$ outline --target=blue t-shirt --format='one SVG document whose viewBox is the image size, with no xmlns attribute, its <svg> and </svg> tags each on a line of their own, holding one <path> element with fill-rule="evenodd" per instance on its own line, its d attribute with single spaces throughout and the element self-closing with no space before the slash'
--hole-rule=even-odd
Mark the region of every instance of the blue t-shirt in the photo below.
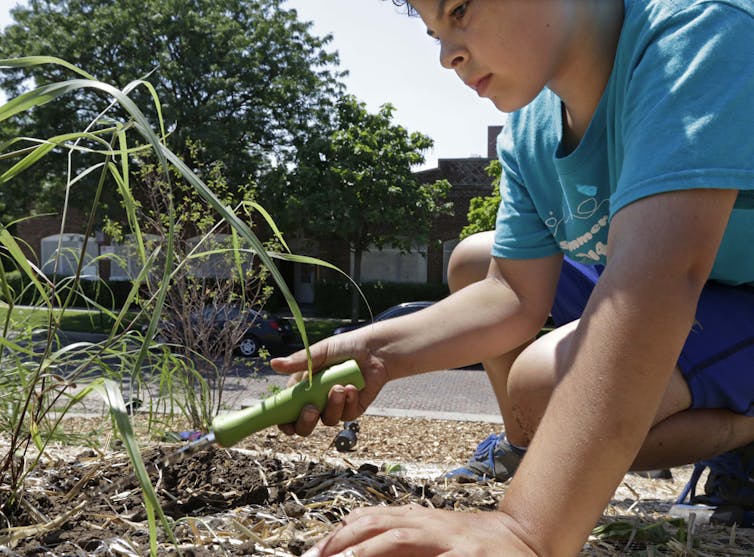
<svg viewBox="0 0 754 557">
<path fill-rule="evenodd" d="M 627 204 L 657 193 L 696 188 L 739 189 L 739 194 L 710 277 L 731 284 L 754 283 L 754 0 L 625 0 L 625 16 L 611 76 L 587 131 L 575 151 L 563 154 L 561 100 L 546 88 L 531 104 L 510 116 L 497 144 L 503 167 L 502 194 L 492 254 L 497 257 L 520 259 L 543 257 L 560 252 L 582 263 L 605 264 L 608 230 L 611 217 Z"/>
</svg>

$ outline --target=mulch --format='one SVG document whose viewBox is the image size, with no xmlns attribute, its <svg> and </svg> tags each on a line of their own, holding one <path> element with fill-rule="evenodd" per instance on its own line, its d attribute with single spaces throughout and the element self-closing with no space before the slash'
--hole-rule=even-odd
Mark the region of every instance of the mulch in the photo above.
<svg viewBox="0 0 754 557">
<path fill-rule="evenodd" d="M 171 541 L 160 527 L 157 541 L 159 554 L 210 555 L 277 555 L 283 557 L 299 555 L 338 524 L 355 507 L 366 505 L 391 505 L 412 503 L 467 512 L 493 511 L 505 493 L 506 484 L 493 483 L 481 485 L 447 483 L 437 476 L 464 461 L 479 440 L 491 432 L 491 424 L 408 418 L 361 417 L 354 450 L 340 454 L 332 443 L 340 428 L 319 428 L 309 438 L 287 437 L 273 428 L 250 437 L 233 449 L 212 448 L 165 467 L 156 464 L 181 445 L 163 441 L 163 427 L 179 430 L 186 425 L 176 421 L 156 429 L 143 415 L 134 420 L 143 443 L 142 452 L 162 508 L 171 524 L 175 539 Z M 131 467 L 106 418 L 66 419 L 65 428 L 77 441 L 76 445 L 55 444 L 28 476 L 20 499 L 11 501 L 6 487 L 0 486 L 0 508 L 11 527 L 0 531 L 0 555 L 142 555 L 149 554 L 148 517 L 139 485 L 130 475 Z M 690 536 L 685 522 L 670 518 L 667 512 L 688 478 L 690 467 L 673 469 L 673 480 L 659 480 L 627 475 L 604 514 L 601 534 L 592 536 L 581 555 L 679 555 L 697 556 L 754 555 L 754 530 L 724 526 L 698 525 Z"/>
</svg>

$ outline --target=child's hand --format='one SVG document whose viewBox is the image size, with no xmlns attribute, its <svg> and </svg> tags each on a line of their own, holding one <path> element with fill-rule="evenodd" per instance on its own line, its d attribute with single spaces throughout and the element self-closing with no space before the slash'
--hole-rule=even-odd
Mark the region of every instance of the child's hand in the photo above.
<svg viewBox="0 0 754 557">
<path fill-rule="evenodd" d="M 514 534 L 515 524 L 509 516 L 499 512 L 481 512 L 467 513 L 426 508 L 416 504 L 399 507 L 378 507 L 355 509 L 343 520 L 341 526 L 307 552 L 303 557 L 393 557 L 398 555 L 416 557 L 498 557 L 531 557 L 536 555 L 529 545 Z"/>
<path fill-rule="evenodd" d="M 322 413 L 313 405 L 306 406 L 295 423 L 279 425 L 280 430 L 289 435 L 296 434 L 307 437 L 313 431 L 320 419 L 324 425 L 334 426 L 343 421 L 353 420 L 360 416 L 373 401 L 387 380 L 387 375 L 381 361 L 369 353 L 363 345 L 358 330 L 326 339 L 309 347 L 315 372 L 349 359 L 354 359 L 359 366 L 365 381 L 365 387 L 360 391 L 351 385 L 335 385 L 330 391 L 326 405 Z M 278 372 L 291 374 L 288 386 L 307 380 L 307 353 L 302 350 L 285 357 L 275 358 L 270 362 L 273 369 Z"/>
</svg>

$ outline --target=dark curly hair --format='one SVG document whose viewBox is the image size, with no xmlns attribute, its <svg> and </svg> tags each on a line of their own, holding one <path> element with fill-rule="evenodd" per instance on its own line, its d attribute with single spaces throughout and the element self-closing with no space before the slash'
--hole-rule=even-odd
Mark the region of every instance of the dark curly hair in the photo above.
<svg viewBox="0 0 754 557">
<path fill-rule="evenodd" d="M 414 8 L 413 8 L 408 0 L 392 0 L 392 3 L 396 6 L 401 7 L 405 7 L 407 15 L 412 16 L 417 16 L 418 14 Z"/>
</svg>

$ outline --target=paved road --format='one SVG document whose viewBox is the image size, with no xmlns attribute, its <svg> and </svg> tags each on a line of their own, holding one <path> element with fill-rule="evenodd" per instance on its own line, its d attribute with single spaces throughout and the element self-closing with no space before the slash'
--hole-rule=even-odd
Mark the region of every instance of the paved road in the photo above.
<svg viewBox="0 0 754 557">
<path fill-rule="evenodd" d="M 385 386 L 367 413 L 375 415 L 392 415 L 479 421 L 502 423 L 497 403 L 484 370 L 480 367 L 476 369 L 459 369 L 443 370 L 394 381 Z M 270 385 L 284 386 L 287 378 L 271 372 L 259 374 L 258 379 L 233 379 L 228 387 L 230 396 L 238 394 L 236 405 L 249 405 L 269 392 Z"/>
<path fill-rule="evenodd" d="M 367 413 L 374 415 L 387 415 L 480 421 L 503 424 L 485 371 L 480 366 L 475 368 L 443 370 L 395 381 L 386 385 Z M 242 362 L 226 380 L 224 392 L 225 403 L 230 410 L 250 405 L 269 395 L 273 387 L 284 387 L 288 377 L 273 372 L 270 368 L 259 365 L 256 373 L 250 373 L 245 365 L 250 361 Z M 63 343 L 86 341 L 95 342 L 101 340 L 100 335 L 70 334 L 61 336 Z M 97 412 L 105 408 L 96 398 L 87 404 L 87 410 Z"/>
</svg>

